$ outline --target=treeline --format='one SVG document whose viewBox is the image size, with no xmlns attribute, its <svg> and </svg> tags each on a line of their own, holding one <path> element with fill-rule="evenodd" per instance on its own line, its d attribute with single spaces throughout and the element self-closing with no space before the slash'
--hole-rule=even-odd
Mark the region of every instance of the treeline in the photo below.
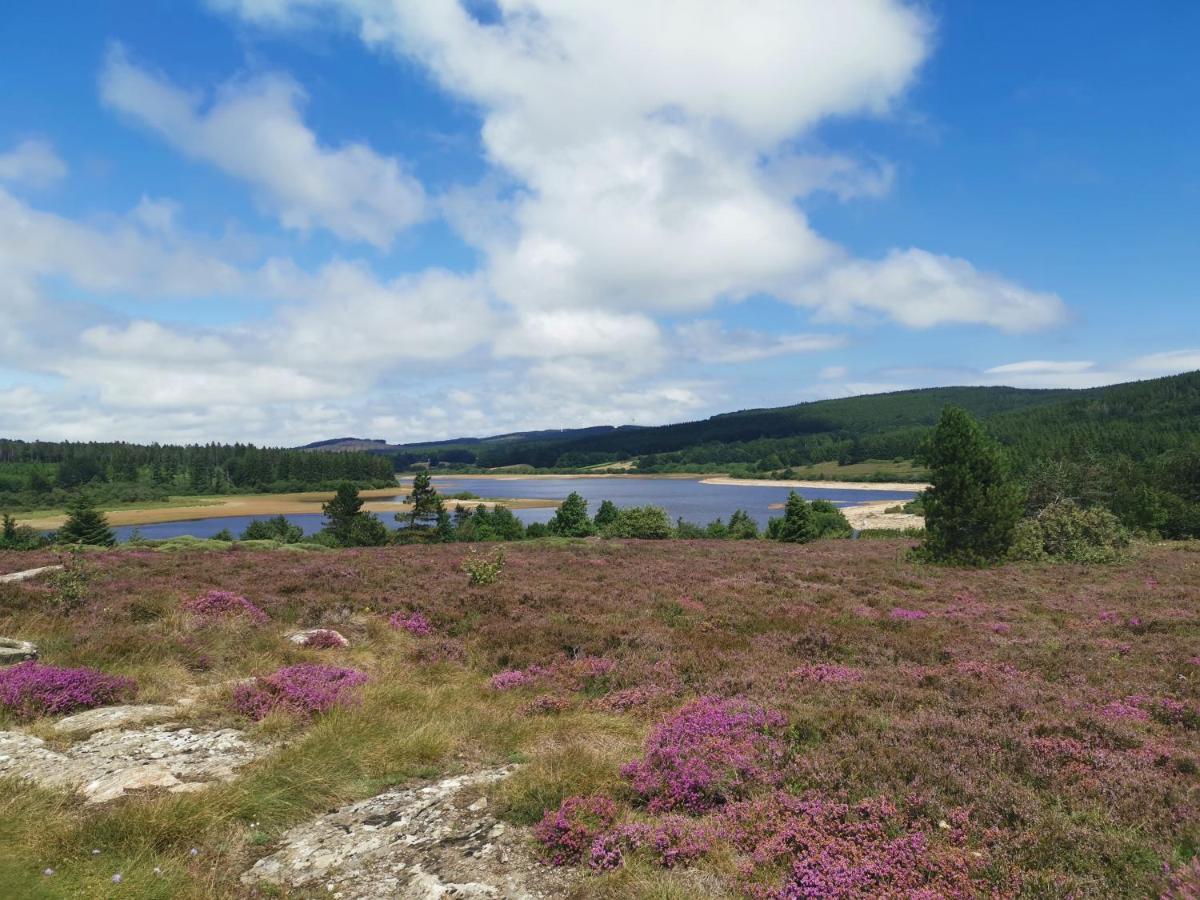
<svg viewBox="0 0 1200 900">
<path fill-rule="evenodd" d="M 394 485 L 393 466 L 388 458 L 359 452 L 315 453 L 242 444 L 172 445 L 154 444 L 49 442 L 0 439 L 0 509 L 12 511 L 66 506 L 77 493 L 85 491 L 95 503 L 154 501 L 173 495 L 195 495 L 264 492 L 279 493 L 308 490 L 330 490 L 346 480 L 365 487 Z"/>
</svg>

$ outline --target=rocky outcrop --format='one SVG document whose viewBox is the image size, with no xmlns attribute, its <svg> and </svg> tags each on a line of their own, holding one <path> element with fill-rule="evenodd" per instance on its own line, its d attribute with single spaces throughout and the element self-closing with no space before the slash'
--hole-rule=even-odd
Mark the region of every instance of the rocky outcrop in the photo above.
<svg viewBox="0 0 1200 900">
<path fill-rule="evenodd" d="M 484 790 L 516 770 L 510 766 L 449 778 L 422 787 L 390 791 L 330 813 L 284 833 L 279 850 L 257 862 L 241 879 L 246 886 L 267 884 L 320 891 L 341 900 L 381 900 L 385 898 L 494 898 L 498 900 L 534 900 L 567 895 L 574 876 L 570 871 L 543 866 L 533 855 L 527 830 L 502 823 L 490 813 Z"/>
<path fill-rule="evenodd" d="M 242 732 L 232 729 L 205 731 L 163 724 L 142 729 L 106 729 L 61 751 L 50 748 L 43 740 L 23 732 L 0 732 L 0 775 L 25 778 L 50 787 L 77 788 L 89 803 L 102 803 L 132 791 L 155 787 L 180 792 L 202 789 L 212 783 L 231 780 L 241 767 L 267 753 L 272 747 L 248 741 Z"/>
<path fill-rule="evenodd" d="M 0 665 L 8 665 L 38 658 L 38 646 L 32 642 L 0 637 Z"/>
<path fill-rule="evenodd" d="M 23 581 L 33 578 L 42 573 L 64 569 L 63 565 L 49 565 L 18 572 L 0 575 L 0 583 L 6 583 Z"/>
<path fill-rule="evenodd" d="M 164 705 L 122 705 L 96 708 L 65 717 L 54 724 L 54 730 L 64 734 L 83 733 L 90 734 L 102 730 L 125 728 L 157 721 L 162 721 L 177 715 L 181 712 L 180 706 Z"/>
<path fill-rule="evenodd" d="M 291 634 L 288 638 L 291 642 L 302 646 L 313 645 L 344 648 L 350 646 L 350 641 L 337 630 L 325 628 L 317 628 Z"/>
</svg>

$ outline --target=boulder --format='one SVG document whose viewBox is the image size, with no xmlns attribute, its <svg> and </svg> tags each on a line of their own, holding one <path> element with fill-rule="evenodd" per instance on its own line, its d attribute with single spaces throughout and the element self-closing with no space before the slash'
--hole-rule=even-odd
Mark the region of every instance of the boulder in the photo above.
<svg viewBox="0 0 1200 900">
<path fill-rule="evenodd" d="M 0 665 L 8 665 L 38 658 L 38 646 L 32 642 L 0 637 Z"/>
<path fill-rule="evenodd" d="M 180 707 L 165 705 L 121 705 L 93 709 L 68 716 L 55 723 L 54 728 L 61 733 L 83 732 L 92 733 L 107 729 L 120 728 L 155 721 L 160 721 L 177 715 L 182 711 Z"/>
<path fill-rule="evenodd" d="M 329 636 L 323 640 L 330 641 L 338 647 L 346 647 L 350 646 L 350 641 L 338 631 L 326 628 L 317 628 L 299 632 L 289 635 L 289 641 L 299 645 L 306 645 L 310 639 L 319 636 Z M 322 640 L 322 637 L 317 637 L 317 640 Z"/>
</svg>

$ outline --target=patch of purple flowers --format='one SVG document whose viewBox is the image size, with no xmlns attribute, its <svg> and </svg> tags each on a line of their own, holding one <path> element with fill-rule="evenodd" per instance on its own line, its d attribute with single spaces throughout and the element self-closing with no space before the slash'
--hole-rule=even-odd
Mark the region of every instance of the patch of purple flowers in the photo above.
<svg viewBox="0 0 1200 900">
<path fill-rule="evenodd" d="M 422 637 L 430 635 L 433 630 L 431 623 L 423 613 L 417 611 L 406 613 L 397 611 L 389 617 L 389 624 L 394 629 L 405 631 L 415 636 Z"/>
<path fill-rule="evenodd" d="M 912 621 L 921 620 L 927 618 L 930 614 L 926 611 L 901 608 L 897 607 L 892 609 L 890 613 L 891 618 L 904 621 Z"/>
<path fill-rule="evenodd" d="M 339 649 L 347 646 L 347 640 L 335 631 L 328 629 L 320 629 L 312 632 L 305 637 L 301 645 L 307 649 Z"/>
<path fill-rule="evenodd" d="M 132 698 L 136 691 L 136 682 L 126 677 L 109 675 L 90 668 L 62 668 L 46 665 L 33 661 L 27 661 L 14 666 L 0 669 L 0 706 L 23 718 L 68 713 L 114 703 Z"/>
<path fill-rule="evenodd" d="M 210 622 L 235 616 L 243 616 L 260 625 L 268 621 L 267 615 L 258 607 L 246 598 L 229 591 L 213 590 L 182 603 L 182 609 L 204 622 Z"/>
<path fill-rule="evenodd" d="M 549 863 L 559 866 L 579 863 L 585 852 L 589 852 L 597 838 L 610 829 L 616 820 L 617 810 L 613 801 L 602 795 L 586 796 L 577 796 L 566 799 L 557 810 L 548 810 L 534 830 L 535 837 L 540 841 L 545 849 L 545 858 Z"/>
<path fill-rule="evenodd" d="M 354 689 L 369 681 L 365 672 L 351 668 L 313 664 L 302 664 L 282 668 L 267 676 L 258 677 L 252 683 L 240 685 L 234 690 L 233 707 L 240 712 L 258 721 L 277 709 L 305 717 L 327 711 L 337 705 L 349 702 L 353 699 Z"/>
<path fill-rule="evenodd" d="M 786 722 L 782 714 L 761 708 L 747 701 L 701 697 L 683 707 L 650 732 L 644 757 L 622 767 L 622 773 L 654 812 L 680 810 L 699 813 L 745 794 L 752 786 L 777 783 L 786 748 L 781 734 Z"/>
</svg>

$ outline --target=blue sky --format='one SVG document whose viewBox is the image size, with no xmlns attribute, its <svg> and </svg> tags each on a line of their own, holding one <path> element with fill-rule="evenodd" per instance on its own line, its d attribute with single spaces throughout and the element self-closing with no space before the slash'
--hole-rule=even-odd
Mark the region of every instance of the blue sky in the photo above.
<svg viewBox="0 0 1200 900">
<path fill-rule="evenodd" d="M 1067 4 L 794 0 L 655 2 L 288 0 L 84 4 L 11 2 L 0 19 L 0 434 L 30 438 L 300 442 L 351 433 L 400 441 L 533 428 L 688 420 L 731 409 L 942 383 L 1089 386 L 1200 368 L 1200 172 L 1197 168 L 1200 5 Z"/>
</svg>

